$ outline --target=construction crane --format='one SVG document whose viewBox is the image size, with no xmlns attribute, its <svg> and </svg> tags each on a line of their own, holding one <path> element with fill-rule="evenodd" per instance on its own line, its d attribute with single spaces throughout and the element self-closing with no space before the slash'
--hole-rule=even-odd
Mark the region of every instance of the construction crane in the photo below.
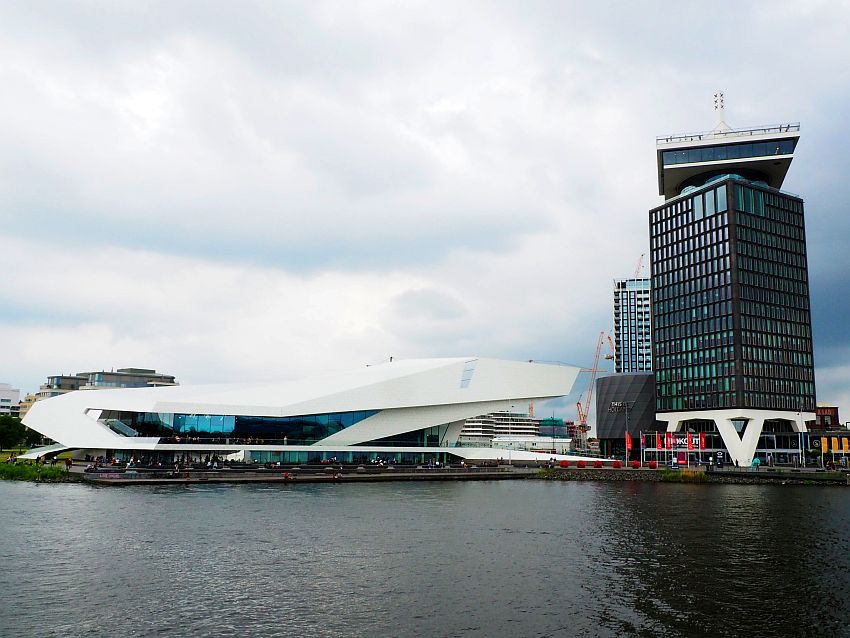
<svg viewBox="0 0 850 638">
<path fill-rule="evenodd" d="M 642 253 L 639 258 L 636 266 L 633 279 L 636 279 L 640 278 L 643 270 L 643 262 L 645 257 L 645 253 Z"/>
<path fill-rule="evenodd" d="M 576 404 L 578 413 L 577 426 L 577 436 L 579 439 L 579 449 L 586 449 L 587 445 L 587 418 L 593 393 L 596 378 L 598 371 L 599 360 L 602 347 L 606 334 L 604 330 L 599 333 L 592 367 L 590 370 L 590 380 L 588 389 L 586 393 L 586 400 L 582 406 L 581 396 Z"/>
</svg>

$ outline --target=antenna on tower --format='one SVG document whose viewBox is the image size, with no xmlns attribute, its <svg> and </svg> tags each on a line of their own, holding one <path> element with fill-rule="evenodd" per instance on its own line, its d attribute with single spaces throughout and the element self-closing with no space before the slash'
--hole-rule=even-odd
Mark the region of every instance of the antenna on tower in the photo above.
<svg viewBox="0 0 850 638">
<path fill-rule="evenodd" d="M 714 92 L 714 107 L 716 119 L 715 132 L 723 132 L 731 130 L 731 129 L 725 121 L 725 102 L 724 93 L 721 89 Z"/>
</svg>

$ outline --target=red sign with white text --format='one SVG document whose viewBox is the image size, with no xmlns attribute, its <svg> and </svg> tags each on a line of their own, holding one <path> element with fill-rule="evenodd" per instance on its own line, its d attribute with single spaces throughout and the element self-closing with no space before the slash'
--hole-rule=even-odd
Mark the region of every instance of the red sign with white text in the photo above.
<svg viewBox="0 0 850 638">
<path fill-rule="evenodd" d="M 658 450 L 664 449 L 669 450 L 682 449 L 686 449 L 690 451 L 699 450 L 705 450 L 707 446 L 706 434 L 700 432 L 698 436 L 694 433 L 673 433 L 669 432 L 665 433 L 663 439 L 661 433 L 655 432 L 655 449 Z M 647 442 L 652 443 L 651 438 Z"/>
</svg>

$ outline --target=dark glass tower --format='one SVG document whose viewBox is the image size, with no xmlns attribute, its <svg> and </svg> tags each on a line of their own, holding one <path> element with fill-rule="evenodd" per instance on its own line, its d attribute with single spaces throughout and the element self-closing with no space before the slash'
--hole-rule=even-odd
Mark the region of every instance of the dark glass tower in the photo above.
<svg viewBox="0 0 850 638">
<path fill-rule="evenodd" d="M 656 382 L 658 419 L 668 418 L 672 430 L 690 419 L 711 419 L 718 423 L 728 417 L 742 441 L 746 423 L 758 415 L 759 433 L 765 421 L 803 419 L 803 413 L 815 411 L 815 390 L 803 200 L 780 190 L 799 137 L 799 124 L 732 130 L 721 119 L 717 128 L 709 133 L 662 137 L 657 140 L 659 193 L 666 198 L 664 204 L 650 211 L 653 364 Z"/>
</svg>

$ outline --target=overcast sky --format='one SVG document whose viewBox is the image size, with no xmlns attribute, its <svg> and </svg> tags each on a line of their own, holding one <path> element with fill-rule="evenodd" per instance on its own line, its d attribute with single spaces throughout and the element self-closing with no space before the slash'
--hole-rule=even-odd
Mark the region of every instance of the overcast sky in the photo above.
<svg viewBox="0 0 850 638">
<path fill-rule="evenodd" d="M 155 368 L 188 383 L 284 378 L 401 357 L 478 355 L 591 364 L 598 331 L 612 329 L 612 279 L 633 274 L 639 256 L 648 250 L 648 209 L 658 206 L 655 135 L 713 128 L 712 91 L 725 90 L 727 122 L 733 127 L 800 121 L 802 138 L 784 188 L 805 198 L 819 401 L 842 406 L 842 418 L 850 421 L 850 348 L 848 274 L 850 270 L 850 4 L 839 2 L 590 3 L 582 2 L 119 2 L 62 3 L 25 1 L 0 3 L 0 380 L 31 392 L 50 374 L 133 366 Z"/>
</svg>

